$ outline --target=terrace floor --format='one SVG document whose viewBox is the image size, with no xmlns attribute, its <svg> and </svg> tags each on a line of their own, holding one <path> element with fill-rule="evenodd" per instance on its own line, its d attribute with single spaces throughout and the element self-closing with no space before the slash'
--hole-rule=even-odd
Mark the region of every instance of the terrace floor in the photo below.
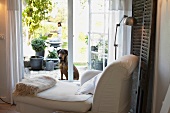
<svg viewBox="0 0 170 113">
<path fill-rule="evenodd" d="M 44 75 L 52 77 L 56 79 L 60 79 L 61 75 L 60 77 L 60 69 L 56 69 L 52 71 L 48 71 L 44 70 L 36 71 L 30 70 L 27 68 L 25 68 L 25 69 L 24 73 L 25 71 L 24 76 L 26 78 L 30 78 L 38 76 L 43 76 Z M 79 75 L 81 79 L 81 75 L 88 69 L 86 66 L 76 66 L 79 72 Z"/>
</svg>

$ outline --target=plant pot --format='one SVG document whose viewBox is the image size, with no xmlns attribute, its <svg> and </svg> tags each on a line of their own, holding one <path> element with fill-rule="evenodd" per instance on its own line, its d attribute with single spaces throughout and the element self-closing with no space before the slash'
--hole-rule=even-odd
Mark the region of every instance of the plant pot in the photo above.
<svg viewBox="0 0 170 113">
<path fill-rule="evenodd" d="M 92 60 L 92 64 L 90 65 L 92 65 L 92 69 L 101 70 L 103 70 L 103 59 L 102 61 L 98 61 Z M 107 59 L 105 59 L 105 65 L 104 65 L 106 68 L 107 64 Z"/>
<path fill-rule="evenodd" d="M 95 64 L 96 71 L 97 70 L 103 70 L 103 61 L 97 61 Z"/>
<path fill-rule="evenodd" d="M 54 70 L 54 61 L 47 61 L 46 64 L 46 71 L 50 71 Z"/>
<path fill-rule="evenodd" d="M 96 51 L 97 52 L 98 51 L 98 47 L 96 46 L 91 46 L 91 51 Z"/>
<path fill-rule="evenodd" d="M 31 56 L 30 61 L 30 65 L 32 70 L 42 70 L 43 64 L 43 57 L 41 56 Z"/>
<path fill-rule="evenodd" d="M 44 51 L 40 51 L 35 53 L 37 55 L 35 56 L 40 56 L 44 57 L 44 55 L 45 51 L 43 50 Z"/>
</svg>

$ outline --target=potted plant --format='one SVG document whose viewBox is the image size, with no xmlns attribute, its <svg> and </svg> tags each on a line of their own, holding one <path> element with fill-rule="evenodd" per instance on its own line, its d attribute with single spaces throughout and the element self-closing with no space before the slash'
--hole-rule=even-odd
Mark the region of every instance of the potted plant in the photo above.
<svg viewBox="0 0 170 113">
<path fill-rule="evenodd" d="M 53 70 L 53 68 L 55 68 L 55 66 L 58 64 L 58 54 L 57 54 L 57 50 L 54 47 L 50 47 L 48 51 L 48 54 L 46 59 L 46 70 Z M 53 62 L 54 66 L 50 65 L 50 62 L 52 64 L 52 62 Z M 51 61 L 53 61 L 51 62 Z"/>
<path fill-rule="evenodd" d="M 102 57 L 100 60 L 98 58 L 95 62 L 95 69 L 98 70 L 103 70 L 103 64 L 104 62 Z M 107 59 L 105 57 L 105 62 L 104 67 L 108 66 L 107 65 Z"/>
<path fill-rule="evenodd" d="M 103 70 L 103 66 L 106 67 L 107 65 L 107 60 L 106 55 L 104 59 L 102 55 L 101 56 L 99 55 L 95 55 L 94 54 L 93 59 L 91 59 L 91 63 L 92 69 L 101 70 Z M 104 66 L 103 64 L 104 62 Z"/>
<path fill-rule="evenodd" d="M 47 56 L 47 58 L 54 58 L 54 59 L 58 58 L 57 50 L 53 47 L 50 47 L 48 51 L 49 52 Z"/>
<path fill-rule="evenodd" d="M 30 61 L 30 65 L 32 70 L 41 70 L 43 67 L 43 62 L 45 50 L 46 46 L 47 48 L 45 40 L 48 38 L 46 36 L 42 36 L 38 38 L 34 38 L 31 42 L 32 49 L 35 51 L 35 56 L 31 56 Z"/>
<path fill-rule="evenodd" d="M 45 38 L 44 37 L 46 36 L 42 36 L 39 38 L 34 38 L 31 42 L 32 49 L 36 52 L 36 56 L 43 56 L 44 58 L 44 51 L 47 46 L 46 45 Z M 42 37 L 42 38 L 41 39 L 41 37 Z M 43 38 L 44 38 L 44 39 L 43 40 Z"/>
<path fill-rule="evenodd" d="M 98 46 L 91 46 L 91 51 L 93 51 L 98 52 Z"/>
</svg>

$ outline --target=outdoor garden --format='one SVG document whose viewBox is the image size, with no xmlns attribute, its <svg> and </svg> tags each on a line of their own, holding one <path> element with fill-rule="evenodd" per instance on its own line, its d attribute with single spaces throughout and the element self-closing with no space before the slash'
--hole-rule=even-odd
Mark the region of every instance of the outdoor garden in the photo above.
<svg viewBox="0 0 170 113">
<path fill-rule="evenodd" d="M 34 70 L 42 70 L 46 69 L 46 71 L 50 71 L 57 68 L 58 57 L 56 52 L 58 48 L 68 49 L 68 28 L 67 23 L 68 13 L 67 4 L 67 0 L 37 0 L 39 1 L 33 0 L 24 0 L 23 3 L 22 19 L 23 37 L 23 43 L 24 63 L 24 67 L 25 65 L 27 71 L 31 69 Z M 74 64 L 80 66 L 86 66 L 87 68 L 87 38 L 88 40 L 87 33 L 87 29 L 81 28 L 76 28 L 80 30 L 76 33 L 74 40 L 74 42 L 76 42 L 75 46 L 78 46 L 76 50 L 74 50 L 74 52 L 78 52 L 79 56 L 78 57 L 74 56 L 72 57 L 76 57 L 74 61 Z M 85 5 L 87 2 L 87 0 L 81 0 L 79 1 L 80 7 L 80 12 L 78 12 L 79 16 L 77 17 L 83 18 L 83 10 L 85 10 Z M 58 27 L 58 22 L 61 22 L 62 28 L 62 34 L 60 42 L 54 40 L 58 38 L 58 33 L 51 32 L 53 31 L 57 31 Z M 47 66 L 51 66 L 49 61 L 53 61 L 54 65 L 54 68 L 48 68 L 47 70 Z M 80 20 L 82 19 L 77 19 Z"/>
</svg>

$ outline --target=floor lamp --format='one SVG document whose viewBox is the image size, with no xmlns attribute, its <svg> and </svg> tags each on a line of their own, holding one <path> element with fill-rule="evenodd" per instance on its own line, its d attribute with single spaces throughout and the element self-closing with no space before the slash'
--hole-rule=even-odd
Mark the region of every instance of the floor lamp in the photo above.
<svg viewBox="0 0 170 113">
<path fill-rule="evenodd" d="M 132 26 L 136 24 L 136 19 L 133 17 L 129 17 L 126 15 L 124 15 L 120 22 L 118 23 L 120 24 L 116 24 L 116 28 L 115 37 L 114 43 L 115 51 L 115 59 L 116 61 L 117 51 L 118 44 L 116 44 L 117 33 L 117 29 L 120 25 L 123 20 L 124 20 L 124 25 L 127 25 Z"/>
</svg>

